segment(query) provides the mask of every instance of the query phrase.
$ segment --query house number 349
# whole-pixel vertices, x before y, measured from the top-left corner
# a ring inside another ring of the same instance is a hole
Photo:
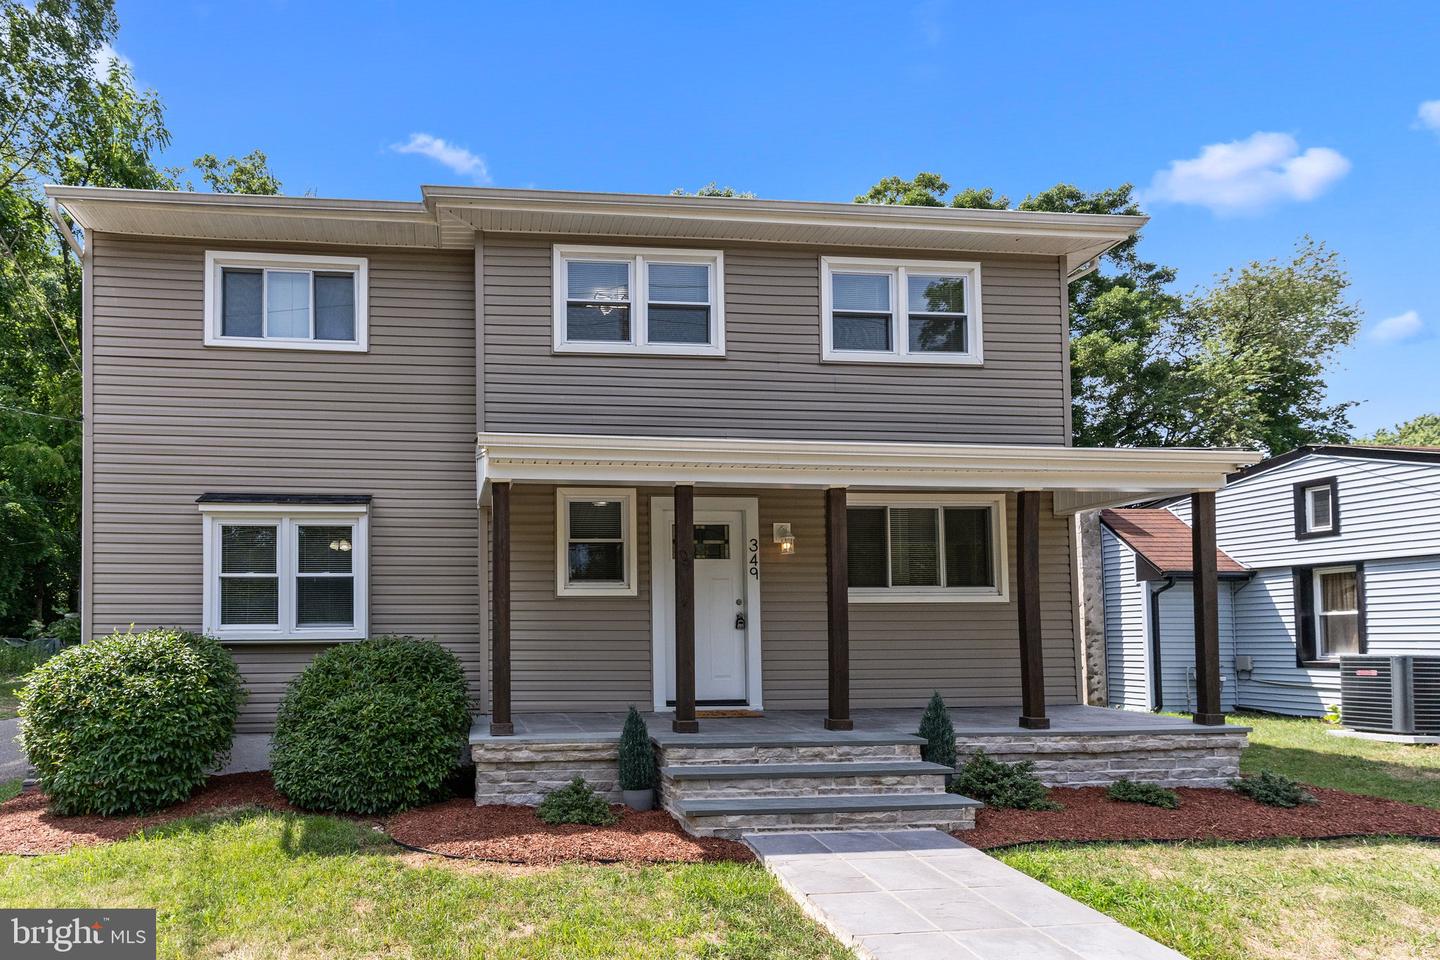
[[[758,566],[759,560],[758,539],[752,538],[748,542],[749,562],[749,573],[752,578],[758,579],[759,573]]]

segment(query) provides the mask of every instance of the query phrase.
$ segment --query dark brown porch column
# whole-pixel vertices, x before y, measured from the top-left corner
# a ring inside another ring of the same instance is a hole
[[[1040,600],[1039,539],[1039,510],[1041,493],[1033,491],[1022,491],[1017,495],[1018,519],[1017,554],[1017,598],[1022,694],[1022,712],[1019,722],[1021,727],[1029,729],[1048,729],[1050,725],[1046,712]]]
[[[510,532],[510,482],[492,483],[491,523],[492,551],[491,563],[492,647],[492,706],[490,733],[495,736],[508,736],[514,733],[511,711],[511,617],[510,572],[511,545]]]
[[[1191,497],[1192,561],[1194,574],[1193,585],[1193,599],[1197,701],[1193,721],[1203,725],[1220,725],[1225,722],[1221,709],[1221,685],[1219,661],[1216,536],[1215,521],[1216,499],[1214,492],[1194,492]]]
[[[826,513],[827,618],[828,626],[828,707],[824,727],[831,730],[853,730],[853,722],[850,716],[850,681],[849,648],[847,491],[842,487],[826,489]]]
[[[675,630],[675,704],[673,731],[679,733],[698,733],[699,726],[696,716],[694,580],[694,519],[694,486],[678,485],[674,489],[674,506]]]

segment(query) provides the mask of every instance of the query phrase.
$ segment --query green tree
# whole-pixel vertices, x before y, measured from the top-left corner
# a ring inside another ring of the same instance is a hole
[[[947,198],[952,186],[938,174],[929,172],[919,172],[910,181],[894,175],[884,178],[866,192],[855,197],[855,203],[986,209],[1008,209],[1009,197],[997,196],[992,188],[977,189],[967,188]]]
[[[239,159],[233,155],[220,162],[214,154],[205,154],[193,160],[193,165],[214,193],[260,195],[273,196],[281,193],[281,183],[269,168],[267,155],[258,149]]]
[[[1440,447],[1440,412],[1420,415],[1408,421],[1396,425],[1393,429],[1381,428],[1369,437],[1361,439],[1360,443],[1372,445],[1411,446],[1429,446]]]
[[[752,192],[741,192],[730,186],[719,187],[716,182],[712,180],[694,192],[689,192],[679,186],[671,191],[671,196],[714,197],[744,199],[753,199],[757,196]]]

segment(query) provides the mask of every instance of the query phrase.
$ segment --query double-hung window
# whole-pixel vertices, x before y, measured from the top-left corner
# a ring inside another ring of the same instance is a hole
[[[1331,477],[1318,480],[1306,481],[1295,485],[1295,531],[1297,539],[1304,539],[1339,535],[1340,530],[1339,519],[1338,478]]]
[[[558,488],[556,496],[557,596],[633,596],[637,594],[636,495],[634,489],[592,488]]]
[[[821,257],[822,356],[825,361],[892,362],[977,365],[983,361],[980,307],[980,265],[974,262],[894,261],[863,258]]]
[[[707,251],[576,246],[554,247],[554,292],[553,345],[555,352],[606,353],[631,353],[692,356],[724,356],[723,252]]]
[[[1005,505],[1003,495],[956,495],[940,497],[895,495],[873,496],[851,497],[847,511],[849,596],[852,601],[1004,601],[1008,596],[1005,538]]]
[[[1311,574],[1314,593],[1315,638],[1319,660],[1331,660],[1343,656],[1362,652],[1362,628],[1360,618],[1360,589],[1357,568],[1353,566],[1314,569]]]
[[[367,350],[368,267],[366,258],[210,251],[206,255],[205,296],[205,341],[206,345],[346,351]]]
[[[223,640],[334,640],[363,638],[367,632],[368,522],[364,505],[312,506],[292,509],[279,505],[201,501],[204,520],[204,632]]]

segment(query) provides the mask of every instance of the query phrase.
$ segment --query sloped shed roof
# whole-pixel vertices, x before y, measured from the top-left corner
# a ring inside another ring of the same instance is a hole
[[[1106,509],[1101,512],[1101,521],[1162,576],[1193,576],[1191,528],[1169,510],[1132,508],[1128,509]],[[1221,550],[1217,549],[1217,571],[1220,576],[1245,576],[1250,570]]]

